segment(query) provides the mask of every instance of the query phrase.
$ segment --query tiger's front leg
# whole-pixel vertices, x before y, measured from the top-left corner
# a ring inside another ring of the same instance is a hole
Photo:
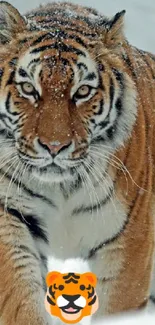
[[[93,317],[96,317],[134,310],[142,308],[147,304],[149,297],[149,293],[151,278],[153,258],[153,252],[154,246],[151,233],[146,233],[146,234],[135,236],[130,237],[126,239],[123,235],[112,243],[107,245],[100,249],[91,256],[89,260],[89,264],[91,271],[95,273],[98,277],[97,292],[99,299],[99,309]]]
[[[51,318],[45,310],[44,301],[45,294],[43,289],[43,285],[39,263],[40,263],[40,259],[36,249],[32,238],[25,225],[20,222],[17,218],[7,214],[5,216],[1,210],[0,217],[0,319],[3,325],[50,325]]]

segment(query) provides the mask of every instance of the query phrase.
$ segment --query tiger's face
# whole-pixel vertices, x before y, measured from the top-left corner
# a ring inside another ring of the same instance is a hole
[[[93,41],[77,37],[75,33],[68,33],[60,29],[52,29],[43,31],[34,31],[19,34],[17,39],[12,40],[11,44],[7,45],[3,55],[7,72],[1,84],[0,101],[0,112],[1,116],[0,131],[5,138],[10,137],[14,146],[15,151],[20,161],[24,165],[28,164],[34,176],[44,181],[59,182],[74,178],[80,174],[85,168],[91,173],[95,172],[95,163],[101,160],[99,150],[100,146],[107,159],[102,159],[102,170],[107,166],[108,153],[115,150],[124,142],[135,119],[132,109],[135,104],[135,94],[133,84],[120,64],[118,56],[114,54],[99,39],[95,46]],[[98,55],[103,52],[103,57]],[[128,110],[126,106],[128,102]]]
[[[89,272],[82,274],[70,273],[62,274],[58,272],[50,272],[47,276],[46,280],[48,288],[47,294],[45,298],[45,302],[46,310],[52,315],[60,318],[64,322],[71,324],[79,322],[83,317],[91,315],[97,311],[98,307],[98,298],[95,289],[97,280],[95,275]]]

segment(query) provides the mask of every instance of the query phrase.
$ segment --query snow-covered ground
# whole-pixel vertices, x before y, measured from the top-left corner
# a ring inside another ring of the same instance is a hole
[[[121,318],[117,318],[107,321],[108,322],[102,321],[93,325],[146,325],[146,324],[150,325],[154,325],[155,323],[155,315],[142,315],[144,314],[140,315],[125,316]]]
[[[74,3],[82,4],[84,5],[91,6],[99,10],[105,15],[111,16],[122,9],[126,9],[126,19],[125,23],[126,29],[126,35],[130,42],[138,47],[155,53],[155,0],[93,0],[70,0]],[[106,321],[101,321],[98,325],[102,324],[109,325],[147,325],[145,324],[153,325],[155,322],[155,314],[151,316],[147,315],[141,314],[139,316],[123,317],[122,321],[121,319],[112,320],[106,323]],[[9,2],[19,9],[21,13],[23,13],[37,6],[41,3],[46,3],[51,1],[49,0],[10,0]]]

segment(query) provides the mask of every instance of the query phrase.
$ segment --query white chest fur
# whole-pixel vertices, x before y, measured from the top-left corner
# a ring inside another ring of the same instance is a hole
[[[101,188],[99,183],[95,190],[97,198],[89,192],[81,188],[70,196],[67,200],[58,188],[51,191],[51,196],[57,207],[58,208],[52,208],[43,203],[36,212],[46,225],[49,241],[49,254],[57,258],[64,259],[78,257],[86,258],[88,256],[91,249],[103,243],[117,235],[123,227],[126,221],[127,215],[125,207],[114,195],[106,201],[108,190],[104,191],[102,186]],[[94,210],[83,211],[76,213],[75,209],[82,206],[85,207],[92,206],[99,201],[101,205],[98,204],[98,208]],[[102,204],[105,199],[103,206]]]
[[[90,250],[112,238],[118,234],[126,222],[127,214],[125,207],[117,198],[113,192],[111,199],[107,198],[111,190],[111,182],[108,187],[104,188],[102,183],[98,183],[95,188],[89,190],[83,186],[71,193],[67,199],[59,186],[53,186],[49,187],[43,186],[38,190],[33,182],[31,189],[54,203],[55,207],[49,204],[47,200],[42,200],[38,197],[33,197],[24,193],[22,196],[22,206],[23,214],[33,215],[43,224],[48,236],[49,246],[46,246],[47,254],[61,259],[65,259],[77,257],[86,258],[89,254]],[[18,209],[17,199],[14,195],[10,195],[9,204],[11,207]],[[36,241],[41,250],[45,250],[44,246],[42,242]],[[83,210],[83,207],[89,207],[97,205],[96,209],[92,209]],[[17,193],[16,189],[12,188],[12,193]],[[5,194],[5,189],[3,186],[3,190]],[[46,251],[42,252],[46,254]]]

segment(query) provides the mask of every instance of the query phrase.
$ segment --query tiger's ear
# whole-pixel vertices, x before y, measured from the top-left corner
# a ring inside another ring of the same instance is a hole
[[[120,12],[119,12],[110,20],[105,24],[105,36],[104,41],[106,45],[106,46],[111,47],[116,47],[121,44],[122,41],[124,37],[124,16],[126,11],[124,10]]]
[[[97,278],[95,274],[91,272],[86,272],[88,273],[84,273],[85,276],[94,287],[96,286],[97,282]]]
[[[49,288],[53,282],[54,282],[56,278],[57,278],[62,274],[60,272],[52,271],[54,272],[49,272],[46,277],[46,283]]]
[[[26,30],[26,22],[24,18],[24,17],[21,16],[17,9],[7,2],[3,1],[1,1],[0,4],[0,43],[3,44],[10,42],[16,35],[16,34],[25,30]]]

